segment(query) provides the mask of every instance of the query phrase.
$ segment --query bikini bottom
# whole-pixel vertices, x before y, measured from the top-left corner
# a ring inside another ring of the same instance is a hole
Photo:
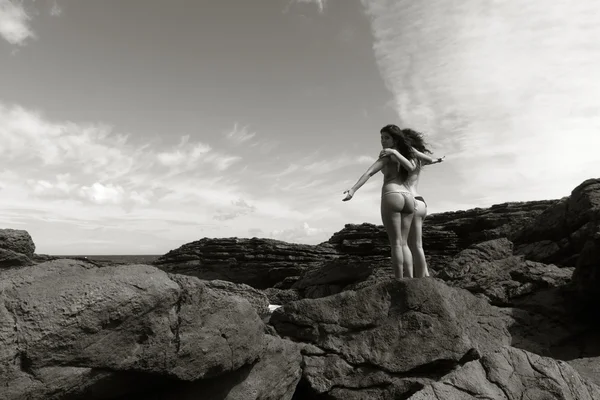
[[[407,214],[413,213],[416,209],[417,206],[416,201],[411,192],[405,191],[396,190],[392,190],[382,194],[382,197],[389,194],[396,193],[397,193],[402,195],[404,199],[404,205],[401,211],[399,212],[404,213],[409,213]],[[407,210],[407,205],[410,203],[408,203],[412,198],[413,205],[413,209],[411,210]]]
[[[427,208],[427,204],[422,196],[417,196],[416,195],[415,200],[419,200],[423,202]]]

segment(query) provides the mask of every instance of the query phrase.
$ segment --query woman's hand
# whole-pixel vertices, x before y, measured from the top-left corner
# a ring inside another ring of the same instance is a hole
[[[435,163],[439,163],[443,162],[443,161],[445,157],[444,155],[443,157],[441,157],[436,160],[435,159]]]
[[[382,150],[379,155],[379,158],[384,158],[382,157],[393,155],[396,151],[395,149],[387,148],[386,148]]]
[[[350,189],[345,191],[342,193],[347,195],[346,196],[342,201],[347,201],[351,199],[352,199],[354,192],[352,189]]]

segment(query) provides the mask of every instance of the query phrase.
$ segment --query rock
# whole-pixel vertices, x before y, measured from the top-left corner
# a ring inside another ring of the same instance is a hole
[[[73,366],[118,373],[137,372],[189,381],[221,375],[255,362],[264,350],[264,325],[248,301],[238,296],[227,296],[220,290],[215,290],[196,278],[166,274],[154,267],[146,265],[129,265],[125,267],[97,267],[91,264],[73,260],[57,260],[34,266],[5,271],[0,284],[0,398],[13,399],[27,397],[33,399],[45,399],[52,387],[35,377],[45,368]]]
[[[587,313],[591,314],[591,318],[598,320],[600,316],[600,224],[599,222],[598,229],[585,244],[577,261],[576,267],[572,277],[579,296],[582,302],[582,306],[586,308]]]
[[[270,304],[282,305],[295,301],[302,299],[298,290],[294,289],[289,289],[285,290],[273,288],[268,288],[263,291],[267,297]]]
[[[590,179],[585,181],[573,190],[570,196],[562,199],[547,209],[533,220],[514,233],[511,238],[515,244],[516,253],[525,255],[527,259],[545,263],[551,263],[561,266],[575,267],[580,254],[588,241],[592,240],[600,225],[600,179]]]
[[[139,398],[146,400],[168,400],[172,399],[187,400],[205,399],[216,400],[288,400],[292,399],[302,372],[301,367],[302,358],[299,345],[284,339],[267,335],[266,350],[258,361],[254,364],[245,366],[224,376],[218,378],[187,383],[179,384],[165,390],[158,394],[147,394]]]
[[[488,208],[478,208],[462,211],[447,212],[432,214],[427,217],[423,230],[423,244],[429,266],[432,272],[442,268],[454,255],[476,243],[503,237],[510,237],[525,225],[532,223],[538,215],[558,202],[558,200],[543,200],[545,201],[513,202],[498,204]],[[334,233],[328,242],[341,254],[376,257],[390,259],[390,250],[387,235],[383,226],[364,223],[359,225],[353,224],[347,224],[341,231]]]
[[[28,257],[24,254],[16,252],[12,250],[0,248],[0,268],[4,268],[19,267],[23,266],[32,265],[33,261]]]
[[[538,400],[563,399],[592,400],[600,398],[600,387],[582,377],[567,363],[543,357],[511,347],[507,347],[486,355],[482,359],[470,362],[445,377],[442,381],[429,384],[407,399],[412,400],[428,400],[433,399],[458,400],[483,399],[514,400],[521,399]]]
[[[300,279],[302,277],[298,276],[291,276],[284,278],[284,279],[273,286],[274,288],[286,290],[284,289],[291,289],[294,283]]]
[[[248,301],[253,307],[259,316],[268,313],[269,299],[264,293],[245,284],[235,284],[230,282],[219,280],[214,280],[210,281],[205,281],[204,284],[218,293],[222,293],[227,296],[233,295],[242,297]]]
[[[313,345],[322,350],[323,354],[306,355],[303,376],[305,390],[313,395],[326,395],[341,399],[351,389],[358,396],[371,395],[375,398],[387,398],[382,393],[407,393],[422,382],[444,374],[458,365],[509,343],[510,337],[506,325],[509,319],[482,300],[461,289],[451,288],[435,278],[400,280],[388,279],[356,291],[346,291],[333,296],[317,299],[305,299],[288,304],[272,313],[271,323],[282,336]]]
[[[6,229],[0,229],[0,271],[4,268],[20,267],[35,264],[32,260],[33,256],[34,256],[35,246],[31,237],[28,232],[24,230]]]
[[[600,357],[584,357],[568,361],[569,365],[570,365],[583,377],[596,385],[600,385]]]
[[[6,229],[0,229],[0,249],[10,250],[16,253],[24,254],[26,256],[30,258],[34,255],[35,249],[35,245],[31,237],[28,232],[24,230]]]
[[[483,294],[493,305],[504,306],[512,305],[514,299],[537,292],[542,289],[564,286],[570,282],[573,268],[560,268],[554,265],[547,265],[526,260],[521,256],[512,256],[513,245],[507,238],[500,238],[476,244],[458,254],[437,276],[452,285],[466,289],[476,294]]]
[[[225,239],[203,239],[189,243],[167,253],[155,261],[154,265],[168,272],[194,276],[207,280],[217,279],[230,281],[236,283],[244,283],[258,289],[263,289],[271,287],[289,277],[301,275],[304,271],[320,266],[326,261],[338,256],[336,251],[329,245],[316,246],[312,245],[292,244],[277,240],[252,238],[248,239],[229,238]]]
[[[373,271],[373,264],[370,260],[358,257],[349,257],[345,256],[329,261],[321,267],[306,272],[292,287],[301,290],[313,286],[336,284],[342,286],[353,283],[362,281],[369,277]]]

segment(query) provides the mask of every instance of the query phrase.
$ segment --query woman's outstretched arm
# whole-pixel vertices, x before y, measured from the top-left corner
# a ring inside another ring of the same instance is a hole
[[[435,159],[413,148],[414,154],[415,152],[416,157],[423,161],[428,165],[442,162],[445,156],[440,158]],[[393,149],[385,149],[380,152],[380,157],[384,157],[388,155],[396,158],[401,164],[403,161],[402,159],[409,161],[405,157],[400,154],[397,150]],[[414,166],[410,171],[414,170]]]
[[[413,148],[413,150],[416,156],[420,159],[424,161],[428,164],[430,164],[441,163],[445,157],[446,156],[439,158],[434,158],[419,151]]]
[[[367,170],[359,179],[355,185],[351,188],[343,192],[347,196],[341,201],[347,201],[351,199],[356,191],[366,183],[370,177],[381,170],[386,161],[380,157],[375,163],[370,166]]]

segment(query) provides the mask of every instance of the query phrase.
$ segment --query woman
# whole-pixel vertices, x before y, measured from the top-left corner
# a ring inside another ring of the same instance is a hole
[[[396,278],[401,279],[405,275],[412,278],[412,255],[407,243],[409,232],[415,209],[415,200],[409,188],[405,186],[405,182],[410,173],[416,168],[414,151],[397,125],[387,125],[380,130],[382,148],[394,150],[394,158],[386,156],[379,158],[359,179],[351,189],[343,191],[346,196],[342,201],[347,201],[351,199],[356,191],[376,173],[382,171],[384,177],[381,200],[381,212],[382,220],[390,241],[392,266]]]
[[[416,201],[416,207],[408,238],[408,244],[413,256],[414,272],[414,277],[425,277],[430,275],[428,269],[422,242],[422,229],[424,220],[427,214],[427,205],[423,197],[419,195],[417,188],[421,171],[423,166],[442,162],[444,157],[435,159],[424,153],[433,154],[427,147],[422,134],[411,129],[403,129],[402,132],[413,150],[417,158],[416,163],[416,167],[408,177],[405,184],[413,194]],[[380,157],[385,157],[390,156],[398,160],[403,156],[393,149],[385,149],[380,153]]]

